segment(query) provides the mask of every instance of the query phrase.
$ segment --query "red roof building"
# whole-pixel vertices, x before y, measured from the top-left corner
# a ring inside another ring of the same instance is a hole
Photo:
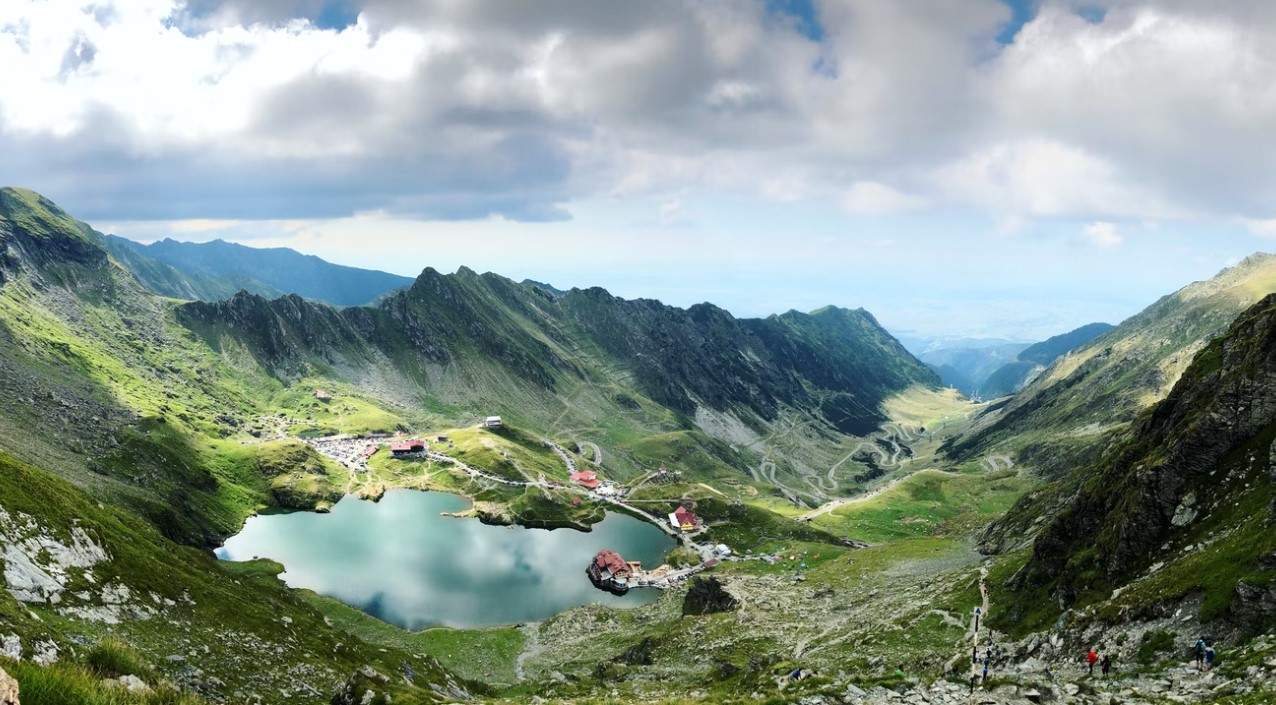
[[[391,442],[390,449],[394,455],[402,455],[414,453],[424,452],[426,448],[425,442],[419,439],[411,439],[407,440]]]
[[[579,485],[589,489],[596,489],[600,484],[595,472],[588,470],[580,470],[582,471],[573,472],[570,477],[571,481]]]
[[[679,506],[672,515],[679,526],[685,529],[689,527],[694,529],[700,525],[700,520],[692,511],[685,507]]]
[[[605,576],[612,576],[627,575],[632,571],[629,565],[616,551],[605,549],[596,554],[594,561],[594,567],[601,574]]]

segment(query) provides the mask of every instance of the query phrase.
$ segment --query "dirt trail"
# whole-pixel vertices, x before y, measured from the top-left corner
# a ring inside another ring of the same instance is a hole
[[[525,637],[523,648],[515,660],[515,672],[517,681],[523,681],[527,678],[525,665],[527,661],[540,655],[545,649],[539,638],[540,622],[530,622],[523,625],[521,630]]]
[[[986,630],[986,621],[990,606],[990,602],[986,582],[988,569],[986,565],[980,567],[980,580],[979,585],[981,596],[981,604],[972,616],[971,627],[971,675],[972,683],[976,682],[982,677],[982,663],[978,658],[978,653],[981,630]]]

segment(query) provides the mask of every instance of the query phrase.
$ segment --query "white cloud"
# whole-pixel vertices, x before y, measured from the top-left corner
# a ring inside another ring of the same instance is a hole
[[[857,215],[881,215],[915,210],[924,206],[925,201],[921,198],[904,193],[887,185],[871,181],[862,181],[852,184],[843,196],[841,202],[842,207],[849,213]]]
[[[1176,0],[1109,0],[1101,22],[1081,18],[1070,0],[1048,0],[1005,48],[994,40],[1011,15],[1001,0],[817,2],[820,41],[777,19],[763,0],[650,0],[551,0],[531,6],[497,0],[361,0],[358,23],[334,31],[288,15],[322,3],[201,0],[202,15],[178,0],[6,0],[0,14],[0,181],[39,186],[104,219],[330,217],[373,209],[445,218],[507,217],[540,220],[566,217],[571,202],[606,193],[662,199],[707,192],[836,205],[854,214],[959,208],[988,212],[1000,223],[1053,218],[1107,221],[1184,218],[1263,219],[1276,193],[1276,6],[1261,2],[1193,3]]]
[[[1013,142],[1002,142],[968,154],[955,162],[935,168],[934,182],[939,190],[953,200],[976,205],[993,213],[1033,217],[1066,217],[1096,215],[1132,217],[1138,216],[1164,218],[1186,216],[1186,211],[1166,201],[1154,191],[1123,177],[1114,163],[1070,144],[1051,140],[1032,139]]]
[[[1086,225],[1083,229],[1084,236],[1092,245],[1102,248],[1111,248],[1119,246],[1124,242],[1124,238],[1114,223],[1102,221],[1097,221]]]
[[[1276,218],[1269,218],[1267,219],[1243,219],[1242,223],[1251,233],[1264,237],[1276,237]]]

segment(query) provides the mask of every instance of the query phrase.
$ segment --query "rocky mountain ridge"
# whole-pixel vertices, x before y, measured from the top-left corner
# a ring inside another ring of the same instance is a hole
[[[465,365],[467,359],[492,360],[518,379],[551,393],[564,377],[582,377],[586,366],[622,369],[646,397],[690,419],[700,407],[739,415],[747,424],[773,421],[782,407],[807,408],[843,433],[867,433],[884,419],[878,407],[884,397],[913,384],[936,386],[938,379],[903,349],[866,311],[829,307],[813,314],[791,312],[762,319],[739,319],[709,303],[681,309],[650,300],[622,300],[599,288],[575,289],[554,296],[535,284],[520,284],[494,274],[478,274],[465,268],[448,276],[428,267],[409,289],[388,296],[374,307],[351,307],[337,311],[294,296],[271,300],[244,293],[218,303],[193,302],[177,308],[178,318],[211,341],[230,335],[248,348],[264,366],[283,376],[300,376],[315,365],[353,366],[392,359],[401,373],[428,386],[431,366]]]
[[[1106,599],[1150,569],[1162,580],[1179,572],[1180,584],[1167,587],[1161,599],[1168,602],[1189,597],[1195,589],[1207,594],[1202,617],[1214,634],[1252,635],[1276,626],[1276,594],[1270,585],[1276,570],[1276,432],[1276,297],[1273,293],[1255,304],[1196,356],[1166,398],[1146,411],[1095,462],[1024,498],[985,535],[994,550],[1003,549],[1029,534],[1045,510],[1048,518],[1032,542],[1027,561],[1006,584],[1029,605],[1028,595],[1044,593],[1062,609]]]

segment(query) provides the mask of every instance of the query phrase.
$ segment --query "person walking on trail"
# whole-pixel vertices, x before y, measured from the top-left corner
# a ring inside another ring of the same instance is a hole
[[[1101,661],[1101,671],[1104,678],[1106,679],[1109,675],[1112,665],[1111,655],[1105,654]]]
[[[1088,665],[1089,675],[1093,676],[1093,670],[1095,665],[1099,659],[1098,653],[1095,647],[1091,647],[1086,656],[1086,661]]]
[[[1193,648],[1193,649],[1198,670],[1203,670],[1206,650],[1206,644],[1203,638],[1198,638],[1198,639]]]
[[[1205,651],[1204,657],[1205,667],[1207,671],[1212,670],[1216,656],[1215,648],[1211,645],[1207,645]]]
[[[987,682],[989,670],[989,656],[986,651],[982,667],[982,671],[981,684],[986,684]]]

